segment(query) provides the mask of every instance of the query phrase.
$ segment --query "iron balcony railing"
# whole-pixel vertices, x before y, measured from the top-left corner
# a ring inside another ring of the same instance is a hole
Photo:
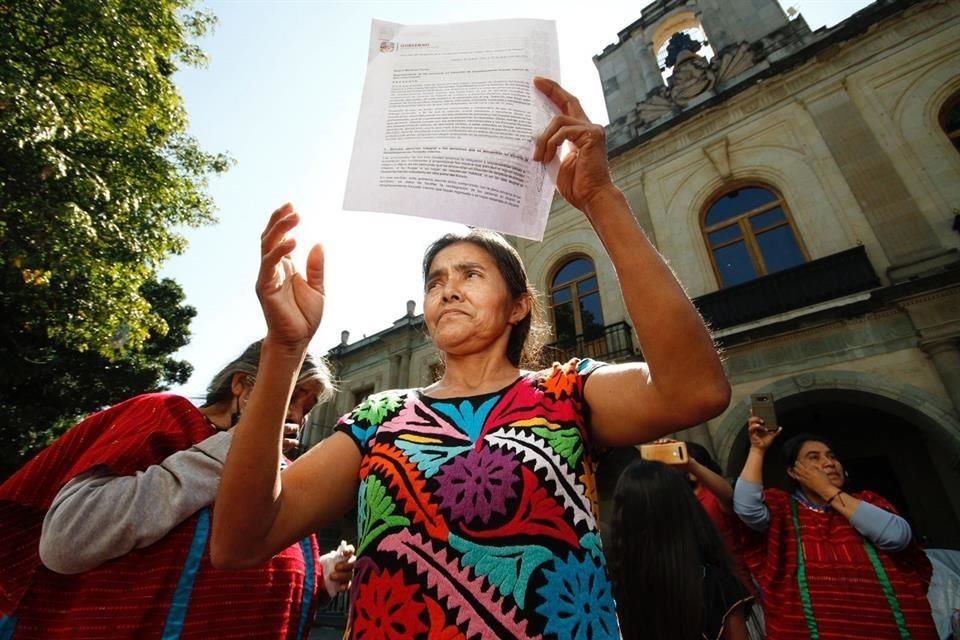
[[[625,322],[621,322],[614,324],[608,325],[593,333],[583,334],[578,335],[571,339],[555,342],[546,346],[544,350],[544,359],[550,361],[565,362],[575,357],[596,359],[610,362],[632,358],[636,355],[633,342],[631,326]]]
[[[705,319],[713,329],[723,329],[876,288],[882,285],[861,245],[851,249],[695,298],[694,302]]]

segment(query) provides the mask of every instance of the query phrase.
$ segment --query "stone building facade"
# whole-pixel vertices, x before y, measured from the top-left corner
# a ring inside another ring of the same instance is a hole
[[[772,393],[786,432],[807,430],[833,438],[855,480],[890,496],[912,518],[920,535],[934,546],[960,547],[960,257],[960,142],[960,2],[953,0],[908,1],[880,0],[836,26],[812,32],[800,16],[790,20],[775,0],[658,0],[595,59],[607,99],[610,167],[640,222],[714,329],[735,394],[725,414],[681,435],[709,447],[731,477],[739,472],[747,452],[745,426],[752,392]],[[629,322],[609,259],[583,216],[557,198],[542,242],[515,241],[537,288],[550,294],[556,323],[593,330]],[[577,300],[579,286],[595,279],[600,306]],[[712,50],[709,59],[695,38],[702,33]],[[770,482],[778,480],[777,463],[771,460]]]
[[[912,519],[919,534],[932,546],[960,546],[960,340],[960,0],[879,0],[834,27],[811,31],[800,15],[790,19],[775,0],[656,0],[595,59],[607,99],[610,169],[640,222],[716,332],[733,388],[732,404],[720,417],[678,435],[707,445],[730,476],[737,475],[748,451],[745,429],[751,393],[773,393],[781,424],[789,431],[812,430],[833,439],[855,481],[888,496]],[[583,215],[556,198],[542,243],[512,239],[552,314],[555,359],[577,354],[613,361],[642,358],[610,261]],[[380,333],[351,344],[347,336],[328,354],[342,381],[337,399],[312,417],[305,443],[318,442],[341,415],[374,390],[429,384],[440,363],[411,302],[405,315]],[[601,479],[601,494],[613,484],[616,464]],[[776,460],[770,460],[769,482],[779,480]]]

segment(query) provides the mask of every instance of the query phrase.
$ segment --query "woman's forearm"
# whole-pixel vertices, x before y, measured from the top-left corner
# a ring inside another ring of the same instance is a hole
[[[678,423],[695,424],[723,410],[729,401],[730,389],[713,341],[700,316],[671,270],[646,236],[633,214],[623,193],[611,185],[598,193],[585,207],[585,212],[604,246],[616,270],[627,311],[636,331],[656,389],[668,401],[676,399],[677,412],[688,411],[691,415],[676,415]]]
[[[258,559],[274,550],[261,547],[267,539],[279,511],[282,497],[280,477],[283,431],[288,403],[305,351],[276,347],[267,337],[263,344],[256,382],[234,432],[233,443],[224,466],[223,476],[214,511],[214,522],[211,543],[211,555],[216,566],[245,565],[251,558]]]
[[[748,454],[747,459],[741,472],[740,477],[754,483],[762,485],[763,481],[762,477],[763,465],[765,454],[764,450],[754,447],[750,447]]]
[[[755,531],[764,532],[769,527],[770,519],[770,512],[763,499],[763,486],[746,479],[741,476],[735,485],[733,503],[735,512],[742,522]]]
[[[733,487],[727,479],[721,476],[710,469],[698,463],[694,460],[691,460],[690,472],[696,476],[702,485],[702,487],[714,495],[718,500],[722,508],[728,513],[732,512],[733,504]]]

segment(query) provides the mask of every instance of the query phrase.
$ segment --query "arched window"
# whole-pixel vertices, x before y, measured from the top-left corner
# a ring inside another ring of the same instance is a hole
[[[578,256],[567,261],[558,268],[551,282],[550,289],[551,306],[557,343],[562,343],[580,336],[587,339],[599,337],[603,334],[604,323],[599,291],[594,265],[588,257]]]
[[[806,256],[782,197],[766,187],[748,185],[724,192],[708,207],[703,220],[703,231],[721,287],[728,287],[807,262]]]
[[[940,118],[940,123],[943,130],[956,149],[960,152],[960,92],[952,96],[946,103],[941,111]]]

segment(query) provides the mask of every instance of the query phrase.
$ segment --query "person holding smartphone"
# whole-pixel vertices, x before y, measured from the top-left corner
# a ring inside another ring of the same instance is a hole
[[[734,490],[734,511],[754,533],[748,540],[744,558],[759,584],[769,640],[812,638],[844,640],[890,638],[937,639],[926,594],[931,572],[929,561],[913,539],[911,527],[885,498],[869,491],[847,492],[845,471],[828,439],[803,432],[788,439],[782,447],[793,492],[762,487],[763,458],[783,429],[768,430],[763,418],[752,416],[748,423],[750,446],[748,457]]]

